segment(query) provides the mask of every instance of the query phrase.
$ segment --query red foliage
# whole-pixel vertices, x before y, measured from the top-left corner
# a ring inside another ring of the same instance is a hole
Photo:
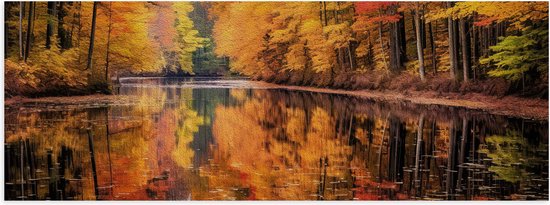
[[[496,20],[498,19],[495,17],[489,17],[487,18],[482,18],[478,21],[474,22],[474,25],[477,26],[486,26],[490,24]]]
[[[376,2],[355,2],[355,12],[358,14],[364,14],[373,12],[378,11],[378,10],[387,8],[389,6],[397,4],[397,2],[388,2],[378,1]]]
[[[355,8],[357,13],[360,14],[364,14],[377,11],[381,9],[384,9],[388,7],[389,6],[397,4],[397,2],[355,2]]]
[[[357,14],[362,15],[379,12],[381,10],[387,9],[389,6],[396,5],[399,3],[397,2],[356,2],[355,4],[356,12]],[[381,14],[383,15],[373,17],[368,19],[368,22],[374,22],[372,23],[383,22],[397,22],[402,17],[398,14],[392,15],[385,14]]]

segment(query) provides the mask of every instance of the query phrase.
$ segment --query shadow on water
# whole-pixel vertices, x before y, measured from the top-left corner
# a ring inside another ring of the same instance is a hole
[[[231,80],[219,78],[185,79],[140,78],[122,80],[122,85],[118,91],[120,95],[135,95],[140,99],[134,104],[89,108],[48,109],[30,106],[20,110],[5,109],[5,195],[7,200],[120,200],[124,199],[145,200],[251,200],[272,199],[295,200],[454,200],[548,199],[548,122],[527,120],[487,114],[479,111],[432,105],[416,105],[408,103],[383,103],[347,96],[296,91],[249,88],[245,79]]]

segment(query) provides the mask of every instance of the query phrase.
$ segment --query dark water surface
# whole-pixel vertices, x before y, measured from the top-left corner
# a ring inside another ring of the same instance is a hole
[[[442,106],[425,106],[406,103],[382,103],[347,96],[275,89],[263,89],[243,79],[190,79],[139,78],[122,80],[123,85],[119,90],[120,95],[134,95],[140,100],[136,103],[89,106],[85,108],[25,105],[23,109],[6,108],[4,159],[5,198],[9,200],[55,199],[74,200],[236,200],[288,199],[297,200],[460,200],[548,199],[548,122],[492,115],[482,112]]]

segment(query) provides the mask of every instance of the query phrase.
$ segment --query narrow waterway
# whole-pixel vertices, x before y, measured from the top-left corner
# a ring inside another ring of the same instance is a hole
[[[131,95],[138,99],[136,103],[121,103],[85,107],[41,106],[34,104],[23,105],[20,109],[5,109],[4,180],[6,200],[52,199],[57,200],[138,200],[142,199],[179,200],[432,200],[548,199],[548,121],[538,121],[488,114],[480,111],[433,105],[418,105],[407,103],[383,103],[349,96],[265,88],[244,79],[227,78],[125,78],[117,91],[118,95]]]

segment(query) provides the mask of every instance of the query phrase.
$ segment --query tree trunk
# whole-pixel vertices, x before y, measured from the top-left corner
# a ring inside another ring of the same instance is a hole
[[[404,12],[399,12],[399,14],[401,17],[399,21],[398,22],[398,31],[400,43],[400,50],[401,66],[403,66],[406,61],[407,63],[407,55],[406,50],[407,52],[406,45],[407,47],[406,37],[405,20],[405,16]]]
[[[23,6],[24,2],[20,2],[19,5],[19,37],[18,35],[19,41],[19,58],[22,59],[23,57],[23,48],[22,25],[22,20],[24,11],[23,10]]]
[[[436,57],[437,57],[435,41],[434,40],[434,33],[432,29],[432,22],[430,22],[429,25],[430,40],[431,48],[432,60],[433,74],[436,75],[437,73],[437,61]],[[436,23],[435,27],[437,27],[437,20]]]
[[[472,48],[472,63],[473,79],[474,81],[477,79],[478,75],[477,71],[478,67],[479,45],[478,46],[479,40],[479,28],[472,24],[472,44],[471,42]],[[473,17],[473,22],[475,22],[477,21],[476,14],[474,14]]]
[[[343,47],[339,47],[338,49],[337,56],[339,60],[340,66],[340,71],[343,72],[346,70],[345,63],[345,50],[343,50]]]
[[[416,39],[417,49],[419,65],[419,71],[420,77],[422,81],[426,81],[425,80],[424,59],[423,52],[422,40],[420,23],[419,6],[417,2],[415,15]]]
[[[60,47],[63,49],[67,49],[71,47],[71,41],[67,38],[69,38],[68,32],[65,30],[64,25],[64,18],[67,14],[65,10],[64,9],[64,3],[66,2],[59,2],[59,7],[57,16],[58,18],[58,27],[57,31],[59,40]]]
[[[27,32],[25,49],[24,56],[24,61],[26,62],[30,52],[31,41],[32,33],[32,29],[34,10],[34,2],[29,2],[29,10],[28,19]]]
[[[4,28],[4,43],[3,48],[4,55],[2,56],[7,57],[8,55],[8,49],[10,46],[9,36],[5,34],[9,34],[9,29],[8,22],[4,20],[3,24]],[[7,19],[10,17],[11,10],[13,7],[12,5],[6,2],[5,5],[4,12],[3,10],[4,16],[4,18]]]
[[[79,64],[81,63],[82,53],[80,48],[80,44],[82,27],[81,19],[82,9],[82,2],[79,2],[78,11],[78,21],[77,23],[78,27],[76,43],[76,47],[78,48],[78,56],[77,63]]]
[[[77,47],[80,47],[81,32],[82,28],[81,18],[82,12],[82,4],[83,3],[79,2],[78,11],[78,21],[77,26],[78,24],[77,42]],[[79,54],[79,58],[80,59],[80,56]],[[79,60],[79,62],[81,61]]]
[[[74,12],[72,17],[71,26],[70,30],[67,35],[68,35],[68,40],[71,48],[74,44],[73,43],[74,30],[76,22],[77,16],[77,12]],[[73,2],[69,3],[70,7],[74,9],[75,5],[75,3],[71,3]]]
[[[399,53],[400,47],[399,42],[400,42],[398,34],[398,27],[397,23],[393,22],[395,23],[390,23],[390,36],[389,40],[390,48],[389,54],[390,52],[390,70],[393,72],[400,70],[400,57]]]
[[[320,1],[319,4],[319,16],[320,22],[323,22],[323,2]]]
[[[450,78],[456,81],[457,80],[458,70],[458,62],[456,50],[457,52],[457,50],[455,42],[456,42],[456,35],[454,27],[454,21],[452,17],[448,17],[448,36],[450,64]],[[451,2],[447,2],[447,8],[451,8],[452,7],[452,3]]]
[[[390,43],[390,71],[395,72],[401,70],[406,60],[406,46],[404,24],[404,19],[402,18],[398,21],[390,24],[390,39],[389,37]],[[391,8],[391,15],[397,14],[399,15],[403,14],[397,12],[397,7],[395,6]]]
[[[106,83],[109,83],[109,58],[110,40],[112,28],[112,2],[109,2],[109,18],[108,31],[107,40],[106,55],[105,74],[105,79]]]
[[[379,23],[379,39],[382,55],[381,54],[383,62],[383,63],[385,66],[387,70],[389,66],[388,67],[385,57],[385,55],[383,39],[382,37],[383,37],[382,31],[383,33],[383,25],[381,21]]]
[[[349,42],[347,49],[348,49],[348,53],[350,66],[351,71],[355,70],[354,69],[354,55],[352,55],[351,42]]]
[[[466,18],[461,18],[459,21],[459,33],[461,43],[459,44],[461,45],[463,73],[463,81],[468,83],[469,79],[470,61],[470,40],[468,30],[467,32],[468,27],[467,25],[468,23]]]
[[[333,16],[335,20],[335,24],[339,24],[338,13],[336,9],[334,9],[333,12]],[[339,4],[340,3],[336,2],[338,5],[339,7]]]
[[[88,54],[88,58],[87,65],[86,69],[91,69],[92,65],[93,50],[94,44],[95,31],[96,23],[97,5],[100,3],[98,2],[94,2],[93,7],[92,23],[91,28],[90,40]]]
[[[51,37],[53,33],[53,23],[54,13],[53,13],[56,2],[47,2],[47,16],[46,35],[46,40],[45,47],[48,49],[52,48],[51,47]]]
[[[327,13],[326,6],[326,2],[323,1],[323,7],[324,21],[324,25],[327,26],[328,24],[327,14],[326,11]]]

